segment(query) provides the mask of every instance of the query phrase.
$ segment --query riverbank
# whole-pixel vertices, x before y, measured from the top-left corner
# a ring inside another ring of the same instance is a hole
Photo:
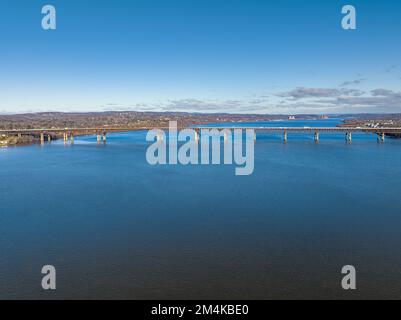
[[[379,129],[384,127],[387,128],[394,128],[401,127],[401,115],[397,114],[392,115],[359,115],[359,116],[344,120],[340,127],[358,127],[372,129]],[[395,133],[386,133],[385,135],[388,137],[399,139],[401,138],[401,134]]]
[[[21,146],[32,145],[30,144],[40,143],[40,138],[33,135],[14,136],[0,135],[0,147],[2,147]]]

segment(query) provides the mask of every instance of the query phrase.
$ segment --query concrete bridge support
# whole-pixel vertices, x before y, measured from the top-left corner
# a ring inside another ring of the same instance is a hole
[[[40,143],[43,145],[45,141],[44,134],[45,133],[40,133]]]
[[[384,132],[382,133],[378,133],[377,136],[377,141],[380,143],[384,143],[385,141],[385,134]]]
[[[319,141],[319,132],[317,131],[315,131],[314,138],[315,143],[318,143]]]
[[[106,133],[104,132],[102,136],[103,143],[106,143],[107,141]]]
[[[73,144],[74,144],[74,133],[71,133],[70,136],[70,143]]]
[[[68,140],[68,134],[67,133],[63,133],[63,140],[64,144],[67,144]]]
[[[97,134],[97,144],[100,144],[101,142],[101,135],[99,134]]]
[[[198,131],[196,130],[195,129],[194,135],[195,143],[198,143],[200,139],[200,136]]]
[[[227,130],[224,130],[224,142],[226,143],[228,140],[228,135]]]
[[[47,137],[47,141],[50,143],[52,139],[50,134],[48,134]]]
[[[346,135],[346,142],[348,143],[352,143],[352,133],[351,132],[347,132]]]
[[[288,133],[285,129],[284,134],[284,143],[287,143],[288,141]]]

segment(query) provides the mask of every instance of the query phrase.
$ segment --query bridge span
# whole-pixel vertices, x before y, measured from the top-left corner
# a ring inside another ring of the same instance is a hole
[[[314,138],[315,142],[319,142],[320,133],[344,133],[347,142],[352,142],[352,133],[367,133],[376,134],[378,142],[384,142],[386,134],[397,134],[401,136],[401,127],[385,127],[381,128],[359,127],[291,127],[258,127],[236,126],[222,126],[217,129],[223,130],[227,129],[231,131],[237,129],[251,129],[255,131],[255,141],[256,139],[256,132],[271,132],[282,133],[284,142],[288,142],[288,133],[310,133],[314,134]],[[216,128],[214,127],[197,127],[198,130]]]
[[[199,133],[202,133],[202,130],[210,130],[214,129],[227,132],[231,132],[237,129],[245,130],[250,129],[255,131],[255,140],[257,132],[269,132],[282,133],[284,142],[288,142],[288,133],[310,133],[314,135],[315,142],[319,142],[320,133],[344,133],[347,142],[352,142],[352,133],[368,133],[377,135],[378,142],[384,142],[386,135],[401,135],[401,127],[383,127],[379,128],[361,127],[276,127],[254,126],[228,126],[196,126],[190,127],[197,132],[197,140],[199,140]],[[97,135],[97,143],[106,142],[106,137],[108,133],[116,132],[139,131],[145,131],[154,129],[165,130],[169,130],[169,127],[111,127],[66,128],[51,128],[29,129],[20,129],[0,130],[0,135],[12,136],[31,135],[39,137],[42,144],[46,141],[50,142],[53,137],[63,137],[64,143],[69,142],[74,143],[74,136],[83,135]],[[181,127],[180,130],[186,127]]]

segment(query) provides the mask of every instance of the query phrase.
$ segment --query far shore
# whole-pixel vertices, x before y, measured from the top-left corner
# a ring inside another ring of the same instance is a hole
[[[154,128],[167,127],[170,121],[175,121],[182,126],[188,126],[214,124],[240,123],[249,122],[256,123],[261,122],[309,120],[344,119],[343,123],[339,126],[354,126],[370,128],[391,127],[401,127],[401,114],[394,114],[390,115],[384,114],[334,115],[273,115],[251,114],[223,114],[215,113],[211,114],[197,113],[161,112],[141,112],[124,111],[120,112],[78,113],[60,113],[56,112],[25,114],[7,115],[0,115],[0,130],[28,130],[28,134],[18,135],[10,135],[0,134],[0,147],[28,145],[40,143],[40,136],[36,133],[29,133],[29,129],[40,128],[89,128],[102,127],[106,132],[108,127],[112,127],[133,128],[129,131],[141,130],[142,127]],[[58,134],[52,133],[49,138],[53,140],[63,139],[63,134]],[[84,136],[98,134],[94,131],[90,132],[83,134],[76,134],[76,136]],[[388,135],[397,138],[401,138],[401,136],[390,134]]]
[[[166,127],[170,121],[176,121],[182,126],[187,126],[202,125],[214,123],[266,122],[273,121],[298,120],[315,120],[322,119],[322,115],[300,115],[296,116],[280,115],[238,114],[216,114],[193,113],[171,112],[137,112],[125,111],[123,112],[76,113],[59,113],[55,112],[27,114],[5,115],[0,115],[0,130],[15,130],[22,129],[27,130],[37,128],[81,128],[104,127],[105,132],[109,126],[120,127],[131,127],[133,132],[137,128],[146,127],[153,128]],[[26,145],[40,143],[40,135],[28,134],[19,136],[11,135],[10,136],[0,135],[0,146],[11,146]],[[53,140],[63,139],[63,135],[52,134],[50,138]],[[98,132],[88,132],[84,135],[92,135]]]

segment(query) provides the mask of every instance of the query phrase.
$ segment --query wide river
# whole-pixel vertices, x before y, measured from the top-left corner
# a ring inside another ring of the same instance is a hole
[[[77,299],[85,298],[174,299],[367,298],[401,298],[401,140],[387,139],[385,143],[377,143],[375,135],[355,134],[352,144],[346,144],[343,134],[321,134],[320,143],[315,145],[312,134],[289,134],[289,142],[285,145],[280,134],[258,134],[255,150],[255,172],[249,176],[236,176],[231,165],[188,166],[176,165],[152,166],[147,163],[145,153],[149,143],[145,142],[146,131],[110,134],[106,145],[97,145],[95,136],[77,138],[73,146],[56,141],[50,144],[0,149],[0,298]],[[57,291],[44,291],[41,287],[41,268],[45,265],[55,265],[57,272]],[[354,265],[357,271],[357,291],[344,291],[341,287],[341,268],[346,265]],[[335,126],[340,120],[299,121],[264,123],[269,126]]]

